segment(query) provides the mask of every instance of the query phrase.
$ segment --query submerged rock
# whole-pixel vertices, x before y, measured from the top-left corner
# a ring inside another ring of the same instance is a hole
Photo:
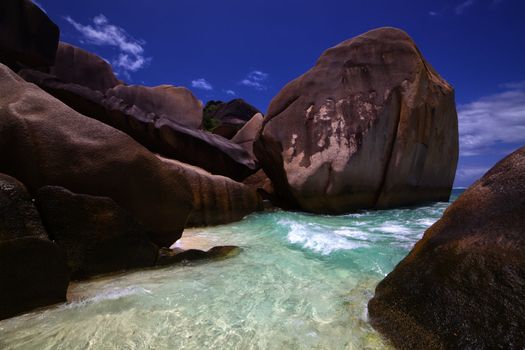
[[[458,154],[458,131],[453,89],[425,60],[410,37],[403,31],[393,28],[382,28],[368,32],[325,51],[312,69],[286,85],[271,102],[259,137],[254,144],[255,155],[274,185],[277,194],[291,205],[311,212],[328,213],[341,213],[364,208],[386,208],[432,201],[448,200],[454,177]]]
[[[189,185],[182,174],[167,167],[154,155],[127,135],[103,123],[79,114],[36,86],[24,81],[5,66],[0,65],[0,171],[15,176],[27,186],[30,192],[34,193],[41,187],[48,185],[62,186],[73,192],[111,198],[148,229],[151,241],[160,246],[169,246],[180,237],[188,216],[193,207]]]
[[[236,256],[240,253],[240,248],[236,246],[216,246],[206,251],[195,249],[190,249],[186,250],[178,248],[171,249],[167,248],[162,248],[159,252],[159,256],[157,261],[157,265],[161,266],[187,261],[211,259],[224,259]]]
[[[51,21],[43,11],[31,1],[27,0],[2,0],[0,3],[0,62],[14,68],[21,64],[33,67],[46,67],[50,66],[54,63],[59,37],[59,29],[57,25]]]
[[[64,253],[57,245],[49,240],[41,222],[40,217],[32,201],[23,184],[9,176],[0,173],[0,320],[35,308],[65,301],[67,288],[69,281],[69,274]]]
[[[57,51],[54,65],[50,69],[50,73],[65,83],[72,83],[87,87],[91,89],[103,92],[120,84],[121,83],[116,77],[113,72],[111,65],[101,58],[92,53],[64,42],[60,42]]]
[[[445,212],[442,218],[427,230],[422,238],[411,251],[377,287],[374,298],[368,303],[369,314],[372,325],[394,343],[396,347],[406,349],[525,349],[525,146],[502,160],[461,195]]]
[[[149,241],[147,230],[128,213],[109,198],[79,194],[75,194],[61,187],[53,186],[45,186],[37,191],[37,203],[44,225],[47,230],[49,237],[66,251],[68,266],[74,279],[84,278],[93,275],[122,270],[155,265],[159,249]]]
[[[260,197],[255,189],[226,177],[211,174],[200,168],[169,159],[158,157],[168,166],[173,168],[173,170],[181,173],[185,177],[189,184],[193,195],[194,208],[187,220],[186,227],[192,227],[209,226],[230,223],[241,219],[252,212],[262,210],[263,205]]]
[[[200,167],[214,174],[223,175],[238,181],[242,180],[258,170],[258,164],[242,147],[220,136],[201,130],[188,127],[174,121],[151,110],[144,110],[136,105],[117,96],[121,94],[126,98],[137,99],[142,95],[137,92],[145,89],[129,87],[119,87],[109,90],[107,96],[102,93],[77,84],[66,84],[54,76],[33,70],[23,70],[18,74],[26,80],[36,84],[78,112],[82,114],[100,121],[124,132],[149,149],[166,157],[176,159],[186,163]],[[138,104],[146,106],[144,100]]]

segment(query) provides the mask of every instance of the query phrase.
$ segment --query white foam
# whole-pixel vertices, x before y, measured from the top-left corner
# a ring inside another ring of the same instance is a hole
[[[293,222],[279,222],[288,226],[289,226],[287,238],[290,243],[297,244],[301,244],[303,247],[324,255],[327,255],[337,250],[349,250],[358,248],[364,246],[364,244],[349,240],[346,238],[339,235],[332,231],[326,230],[319,226],[305,225]]]

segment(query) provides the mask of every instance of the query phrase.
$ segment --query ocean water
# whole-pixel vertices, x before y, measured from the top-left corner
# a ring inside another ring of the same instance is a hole
[[[243,249],[237,257],[211,262],[192,262],[156,269],[143,270],[98,278],[70,285],[67,302],[0,322],[0,349],[315,349],[388,349],[389,345],[368,324],[366,306],[377,284],[405,256],[427,227],[437,220],[449,203],[435,203],[423,207],[357,213],[339,216],[324,216],[282,211],[253,214],[239,222],[222,226],[188,230],[179,246],[196,246],[206,249],[214,245],[238,245]],[[453,200],[460,191],[454,191]]]

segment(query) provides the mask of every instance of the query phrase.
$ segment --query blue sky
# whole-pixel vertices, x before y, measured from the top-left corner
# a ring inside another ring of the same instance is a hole
[[[39,4],[61,28],[61,39],[96,53],[111,62],[119,77],[133,84],[156,85],[165,83],[190,87],[201,100],[243,98],[264,111],[272,97],[289,81],[308,70],[325,49],[373,28],[384,26],[396,26],[406,31],[412,36],[427,59],[456,89],[456,100],[460,117],[460,162],[456,178],[456,186],[468,185],[509,152],[525,144],[525,0],[444,0],[440,1],[376,0],[317,1],[293,0],[225,0],[221,1],[175,0],[92,0],[88,1],[38,0]]]

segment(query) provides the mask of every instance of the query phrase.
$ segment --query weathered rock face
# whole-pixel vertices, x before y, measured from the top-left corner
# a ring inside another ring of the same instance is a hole
[[[61,187],[53,186],[45,186],[37,191],[37,204],[45,227],[50,238],[66,251],[68,266],[74,279],[83,278],[93,275],[134,268],[154,266],[158,255],[158,248],[149,241],[147,230],[128,213],[109,198],[78,194],[73,193]]]
[[[9,176],[0,173],[0,316],[0,320],[35,308],[60,302],[66,300],[66,293],[69,280],[69,274],[64,254],[59,247],[48,239],[37,211],[23,184]]]
[[[209,226],[229,223],[237,221],[249,214],[263,209],[262,201],[255,188],[243,184],[223,176],[213,175],[200,168],[196,167],[173,160],[160,157],[166,165],[174,170],[183,174],[190,185],[193,196],[194,209],[188,219],[186,226],[191,227]]]
[[[257,113],[239,130],[231,140],[233,142],[240,145],[242,147],[254,158],[253,149],[253,144],[262,126],[263,121],[264,117],[261,113]]]
[[[57,50],[55,64],[50,68],[50,73],[65,83],[72,83],[87,87],[93,90],[97,90],[103,92],[120,84],[120,82],[114,74],[112,68],[107,62],[96,55],[67,43],[60,42]]]
[[[31,193],[35,193],[38,188],[48,185],[61,186],[74,192],[110,198],[129,212],[151,232],[151,241],[160,246],[169,246],[179,238],[192,207],[192,194],[183,175],[165,167],[156,157],[125,134],[96,120],[81,115],[35,86],[24,81],[5,66],[0,65],[0,171],[15,176],[27,186]]]
[[[311,212],[340,213],[363,208],[383,208],[414,204],[425,201],[447,200],[453,183],[458,154],[458,131],[453,89],[433,69],[425,60],[409,36],[399,29],[382,28],[368,32],[325,51],[311,70],[285,86],[270,104],[260,136],[254,145],[255,155],[272,181],[279,196],[295,206]]]
[[[198,129],[202,123],[202,104],[187,88],[167,85],[162,85],[154,87],[119,85],[107,91],[107,97],[115,97],[122,100],[132,108],[136,107],[147,112],[154,112],[156,116],[182,125],[191,128]]]
[[[46,67],[50,66],[54,63],[59,37],[59,29],[47,16],[41,9],[28,0],[5,0],[0,2],[0,62],[8,65],[14,67],[19,63],[34,67]]]
[[[211,117],[217,120],[219,124],[213,131],[213,133],[220,135],[230,140],[255,114],[260,113],[256,108],[241,99],[235,99],[228,102],[218,105],[215,111]]]
[[[372,325],[390,339],[397,347],[405,349],[523,349],[525,345],[525,214],[525,146],[502,160],[460,196],[445,212],[442,218],[427,230],[422,238],[412,250],[378,286],[374,297],[369,303],[369,314]]]
[[[214,174],[223,175],[239,181],[247,177],[258,169],[258,165],[252,157],[240,146],[224,138],[205,131],[187,127],[162,117],[157,116],[154,112],[143,110],[135,105],[130,105],[122,99],[115,96],[106,97],[103,93],[75,84],[65,84],[55,77],[44,73],[32,70],[23,70],[18,74],[26,80],[36,84],[80,113],[103,122],[126,133],[150,150],[167,157],[200,167]]]

